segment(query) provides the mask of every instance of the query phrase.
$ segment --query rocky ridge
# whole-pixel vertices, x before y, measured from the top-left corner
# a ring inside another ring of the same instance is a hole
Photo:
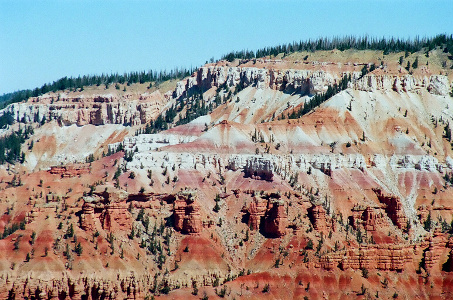
[[[360,71],[353,70],[366,64],[356,64],[346,63],[343,67],[333,64],[336,68],[332,70],[294,69],[277,69],[271,66],[262,68],[254,67],[239,67],[225,66],[219,65],[200,67],[190,78],[177,82],[175,90],[162,94],[158,91],[152,93],[116,95],[111,94],[86,96],[69,96],[65,94],[47,95],[29,99],[26,103],[16,103],[3,110],[3,113],[11,113],[16,122],[29,123],[55,119],[65,125],[76,124],[80,126],[87,124],[99,125],[112,124],[124,124],[135,125],[146,124],[155,118],[178,99],[199,90],[204,91],[225,86],[229,88],[239,86],[243,88],[252,86],[260,90],[270,89],[279,91],[296,92],[302,95],[312,95],[326,91],[329,85],[338,84],[342,77],[350,74],[352,79],[350,87],[363,91],[393,90],[399,92],[414,92],[422,89],[436,95],[446,96],[451,90],[449,79],[444,75],[430,75],[428,69],[424,75],[411,75],[399,70],[400,74],[386,71],[385,67],[363,76]]]
[[[412,75],[401,68],[393,71],[383,66],[364,76],[359,71],[366,64],[294,63],[291,68],[283,67],[283,61],[262,61],[251,67],[252,61],[203,67],[164,95],[120,97],[116,96],[95,96],[84,98],[46,96],[8,107],[17,122],[55,120],[38,130],[54,130],[54,123],[75,131],[78,127],[102,129],[103,124],[142,125],[194,92],[204,92],[202,100],[209,104],[219,92],[223,98],[231,90],[241,90],[210,113],[188,124],[155,134],[139,134],[103,143],[115,150],[121,142],[125,149],[87,164],[56,166],[47,171],[25,172],[15,167],[5,170],[0,186],[0,228],[8,234],[0,242],[0,248],[5,255],[0,260],[0,298],[71,299],[142,299],[156,295],[186,299],[191,293],[213,297],[223,292],[234,297],[333,298],[356,296],[373,297],[377,291],[381,297],[391,298],[395,291],[410,298],[452,298],[452,288],[451,198],[453,194],[450,180],[453,170],[451,143],[444,134],[447,124],[453,122],[448,76],[431,74],[426,67]],[[346,74],[352,74],[352,81],[348,88],[305,116],[292,120],[280,118],[309,100],[308,95],[325,91],[329,85],[336,83]],[[255,108],[272,103],[277,107],[263,113]],[[26,225],[9,234],[8,228],[23,221]],[[35,147],[51,144],[44,137]],[[240,119],[244,114],[260,116]]]

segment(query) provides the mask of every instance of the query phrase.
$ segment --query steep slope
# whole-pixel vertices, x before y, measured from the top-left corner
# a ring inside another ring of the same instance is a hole
[[[450,73],[439,65],[445,57],[441,49],[434,49],[425,63],[422,53],[409,54],[408,60],[420,55],[420,67],[410,73],[398,64],[399,53],[386,56],[377,51],[326,51],[230,62],[222,61],[202,67],[191,76],[176,83],[170,91],[105,94],[91,91],[85,95],[46,95],[7,107],[2,113],[12,113],[15,123],[1,133],[6,134],[30,121],[36,132],[21,148],[26,152],[25,164],[2,165],[0,188],[0,232],[4,232],[0,241],[0,298],[70,299],[142,299],[153,296],[185,299],[192,297],[299,298],[399,297],[448,299],[452,297],[452,231],[453,161],[452,144],[447,132],[453,121]],[[346,87],[309,113],[293,120],[287,117],[340,82],[345,75],[352,75]],[[95,154],[93,162],[83,163],[88,154]],[[155,126],[163,119],[169,128]]]

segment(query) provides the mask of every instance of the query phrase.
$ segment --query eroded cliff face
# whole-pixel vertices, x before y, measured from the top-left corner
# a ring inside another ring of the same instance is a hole
[[[450,278],[452,244],[439,222],[435,229],[420,236],[397,217],[406,212],[391,203],[403,201],[393,194],[370,190],[369,199],[365,200],[352,191],[350,199],[341,199],[342,210],[334,208],[340,206],[334,198],[328,201],[307,185],[299,191],[288,189],[276,177],[271,183],[260,178],[247,179],[240,175],[241,180],[253,180],[251,187],[264,183],[275,185],[267,190],[237,189],[238,185],[220,184],[224,191],[214,198],[217,187],[210,182],[218,177],[213,173],[203,181],[194,172],[189,180],[180,173],[179,179],[184,186],[196,181],[199,191],[175,188],[173,192],[133,192],[133,182],[127,173],[119,176],[119,185],[128,182],[129,194],[122,191],[96,192],[79,200],[70,194],[61,203],[57,195],[67,194],[67,186],[76,178],[47,172],[51,178],[44,178],[43,187],[34,186],[36,193],[56,180],[61,188],[54,186],[52,195],[34,199],[33,217],[28,217],[26,229],[13,234],[6,240],[0,240],[0,245],[7,255],[0,261],[2,294],[6,298],[36,297],[35,299],[61,298],[78,299],[115,299],[119,297],[130,299],[141,299],[152,295],[190,291],[195,280],[200,290],[213,296],[216,282],[225,283],[232,291],[240,293],[241,283],[250,288],[262,274],[284,273],[296,281],[296,286],[289,288],[287,297],[298,295],[298,282],[318,288],[318,282],[300,276],[307,274],[354,277],[345,292],[360,288],[362,283],[372,290],[374,286],[363,276],[387,278],[389,290],[397,287],[396,278],[408,276],[427,283],[432,295],[440,290],[450,296],[448,289],[442,289],[438,278]],[[92,169],[100,173],[116,162],[107,157],[93,164]],[[17,191],[23,195],[35,177],[23,176],[25,186]],[[331,175],[320,173],[329,186],[339,174],[334,170]],[[279,280],[264,276],[263,282],[267,282],[276,288]],[[73,224],[76,237],[67,237],[69,224]],[[63,229],[55,229],[58,222],[55,211],[64,222]],[[84,250],[79,257],[75,249],[79,242]],[[153,183],[161,185],[157,175],[152,173]],[[23,259],[33,248],[34,253],[27,262]],[[212,211],[215,201],[220,202],[220,210]],[[86,190],[74,185],[70,186],[79,193]],[[31,242],[31,231],[36,229],[37,237]],[[12,209],[13,220],[21,214]],[[343,190],[352,187],[351,183],[344,183]],[[418,220],[411,219],[410,224],[414,228]],[[70,245],[69,255],[65,254],[66,244]],[[14,250],[15,240],[19,240],[18,250]],[[225,172],[227,182],[233,179]],[[81,270],[94,270],[89,275]],[[17,262],[14,266],[4,261]],[[45,264],[52,270],[42,269]],[[50,215],[50,221],[46,221],[46,215]]]
[[[393,90],[399,92],[419,92],[422,90],[426,90],[430,93],[436,95],[447,96],[451,90],[449,81],[447,75],[434,75],[419,77],[407,74],[405,75],[390,75],[376,71],[377,74],[372,73],[364,76],[357,80],[353,84],[354,88],[363,91],[376,91],[380,90],[387,91]]]
[[[56,278],[49,280],[45,278],[36,279],[31,276],[18,280],[12,281],[7,277],[2,276],[0,286],[1,286],[0,295],[1,299],[69,299],[74,299],[78,300],[87,299],[144,299],[145,291],[142,291],[143,283],[150,278],[141,278],[139,279],[134,276],[118,276],[117,281],[81,276],[75,278],[69,275],[63,273],[63,278]]]
[[[196,121],[200,128],[200,132],[223,121],[251,124],[273,121],[290,114],[312,100],[311,96],[327,91],[328,87],[338,83],[346,75],[351,75],[349,89],[335,96],[342,100],[330,101],[336,107],[342,102],[342,109],[347,110],[344,122],[353,122],[346,125],[354,128],[341,130],[337,127],[325,133],[317,131],[317,137],[303,129],[289,133],[285,136],[263,131],[264,141],[271,140],[286,144],[288,148],[299,148],[301,143],[307,146],[317,146],[324,143],[341,143],[357,141],[363,131],[365,139],[375,139],[369,129],[376,115],[384,116],[377,111],[382,105],[386,111],[389,105],[397,106],[400,111],[406,111],[408,107],[406,96],[424,98],[437,98],[431,109],[424,104],[425,116],[430,115],[447,123],[450,117],[447,106],[441,107],[436,104],[443,98],[447,97],[451,88],[448,76],[433,74],[426,66],[411,76],[403,67],[395,70],[383,64],[373,71],[363,76],[359,69],[370,64],[321,62],[317,63],[291,63],[295,68],[288,68],[288,63],[269,62],[262,60],[254,68],[249,60],[235,65],[221,62],[199,68],[192,76],[176,83],[175,88],[163,94],[159,91],[154,92],[105,94],[90,93],[77,95],[62,93],[48,94],[11,105],[1,111],[0,115],[10,113],[17,124],[34,124],[36,131],[36,137],[61,140],[65,130],[60,128],[75,125],[82,128],[88,125],[96,125],[95,131],[103,132],[101,126],[118,126],[118,139],[124,139],[123,134],[132,134],[127,129],[133,126],[144,126],[171,108],[179,106],[176,121],[188,114],[180,105],[188,96],[204,92],[203,99],[207,105],[212,105],[219,94],[224,100],[229,95],[224,88],[240,92],[207,116]],[[30,155],[25,155],[30,169],[36,169],[49,167],[46,160],[53,164],[83,161],[84,157],[89,155],[88,150],[76,148],[59,153],[58,148],[70,146],[68,141],[59,146],[57,141],[54,150],[50,147],[42,151],[29,149]],[[236,141],[244,132],[237,131],[223,132],[214,132],[210,130],[211,135],[225,137],[214,145],[232,148],[248,148],[247,142]],[[107,144],[113,142],[110,135],[105,137],[101,133],[91,135],[92,143],[98,142],[93,153],[98,156],[107,151]],[[403,144],[412,144],[414,139],[402,136],[388,141],[397,149]],[[392,92],[397,92],[397,97],[402,99],[389,104],[389,98],[383,102],[382,97],[393,98]],[[404,134],[403,126],[414,125],[402,122],[393,125]],[[206,143],[212,142],[212,137],[207,134],[200,137]],[[388,123],[396,116],[394,111],[388,110]],[[321,126],[324,121],[322,117],[314,122]],[[52,123],[43,130],[38,124]],[[362,99],[366,94],[371,98],[364,104]],[[404,154],[409,147],[403,147],[399,154]],[[415,144],[411,153],[420,149]],[[80,140],[79,136],[74,136],[74,140]],[[366,122],[360,120],[364,115]],[[421,131],[416,138],[420,140]],[[65,154],[74,151],[73,155]],[[8,129],[4,134],[12,131]]]
[[[261,230],[266,235],[272,237],[283,237],[287,232],[288,222],[286,210],[283,201],[274,198],[264,199],[255,195],[249,207],[245,208],[247,219],[248,219],[247,223],[251,230]]]
[[[111,193],[103,192],[105,193],[85,197],[80,219],[80,225],[82,229],[92,231],[100,225],[102,229],[110,232],[123,231],[129,231],[131,227],[132,222],[130,214],[128,211],[127,194],[123,192],[115,193]]]
[[[230,296],[289,298],[347,298],[353,295],[392,297],[396,291],[408,298],[452,298],[453,265],[451,233],[453,165],[451,143],[446,137],[447,124],[452,124],[450,84],[447,76],[434,74],[425,67],[412,75],[401,68],[393,70],[385,65],[363,76],[360,70],[369,63],[294,62],[257,60],[204,66],[167,93],[81,96],[47,95],[7,107],[17,123],[47,123],[37,128],[33,149],[27,152],[28,163],[33,164],[37,172],[24,172],[19,166],[1,169],[0,194],[0,232],[7,232],[0,245],[0,298],[71,299],[142,299],[158,295],[184,299],[191,295],[215,297],[225,287]],[[227,86],[234,94],[208,114],[186,124],[155,134],[128,135],[123,129],[146,124],[193,93],[204,92],[202,99],[209,106],[217,96],[228,96]],[[302,118],[288,120],[286,116],[312,99],[310,95],[326,91],[329,85],[337,84],[344,75],[351,75],[350,86]],[[95,162],[73,165],[68,162],[82,161],[97,148]],[[120,142],[125,150],[105,157],[100,154],[108,148],[119,149]],[[49,171],[39,171],[39,159],[52,163]],[[9,232],[23,220],[26,226]],[[85,138],[102,134],[95,141]]]
[[[119,95],[108,95],[68,96],[64,93],[55,95],[45,95],[34,98],[30,98],[26,103],[16,103],[9,106],[5,109],[3,113],[10,113],[16,122],[29,124],[35,122],[39,123],[57,119],[62,125],[70,125],[75,124],[79,126],[90,124],[95,125],[118,124],[136,125],[145,124],[156,118],[163,109],[167,101],[164,96],[157,92],[150,94],[135,95],[131,94]]]
[[[174,217],[175,229],[184,233],[192,234],[196,234],[201,232],[202,228],[201,210],[196,198],[196,193],[186,192],[181,192],[177,194],[176,199],[174,203]]]
[[[277,69],[267,69],[252,67],[235,67],[211,66],[200,68],[192,78],[196,78],[196,82],[189,78],[186,83],[180,82],[179,87],[175,93],[176,97],[181,96],[184,92],[196,85],[201,89],[207,90],[213,87],[219,87],[225,84],[230,88],[239,84],[243,87],[251,86],[255,86],[259,89],[264,89],[269,88],[279,90],[291,90],[312,94],[325,91],[327,85],[334,84],[338,77],[323,71],[300,70],[294,69],[281,70]]]
[[[446,75],[430,75],[427,69],[424,75],[410,75],[404,70],[400,68],[399,72],[390,72],[384,68],[379,68],[363,77],[360,71],[354,71],[350,63],[346,63],[343,69],[350,69],[344,72],[341,68],[330,70],[296,69],[281,69],[272,66],[268,68],[216,66],[202,67],[189,78],[179,82],[172,96],[179,98],[195,88],[206,91],[214,87],[218,88],[224,85],[231,87],[239,85],[243,88],[253,86],[260,90],[265,89],[294,92],[313,95],[327,90],[328,85],[338,84],[341,78],[346,75],[350,75],[352,81],[350,86],[356,89],[364,91],[391,90],[406,92],[411,92],[421,89],[427,90],[432,94],[445,96],[451,91],[449,79]]]
[[[447,75],[433,75],[427,67],[421,67],[421,71],[414,75],[409,74],[401,67],[397,70],[390,70],[384,64],[372,72],[363,76],[360,69],[371,64],[346,63],[342,64],[329,62],[321,63],[302,64],[293,69],[279,66],[274,63],[264,63],[259,67],[250,67],[248,61],[238,66],[232,66],[220,61],[218,64],[201,67],[190,77],[176,83],[175,89],[162,94],[158,90],[152,93],[132,94],[108,94],[69,96],[64,93],[30,98],[26,103],[16,103],[4,109],[2,113],[10,112],[16,122],[27,123],[57,120],[65,125],[77,124],[79,126],[90,124],[96,125],[117,124],[137,125],[146,124],[153,120],[178,100],[199,91],[205,92],[213,88],[217,89],[225,86],[230,88],[239,86],[242,88],[253,87],[258,90],[281,91],[288,93],[296,93],[302,95],[313,95],[327,91],[328,87],[338,83],[346,74],[351,76],[349,87],[363,91],[381,91],[414,92],[427,91],[433,95],[447,96],[452,89]]]

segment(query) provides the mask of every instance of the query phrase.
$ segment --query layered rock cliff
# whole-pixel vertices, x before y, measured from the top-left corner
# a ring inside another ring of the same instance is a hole
[[[145,124],[156,118],[158,114],[162,111],[166,103],[165,97],[158,92],[150,94],[134,95],[133,94],[119,95],[68,96],[62,93],[55,95],[45,95],[34,98],[30,98],[26,103],[14,103],[3,110],[3,113],[10,113],[16,122],[29,124],[35,122],[44,122],[53,120],[57,120],[64,125],[69,125],[74,124],[81,126],[88,124],[98,125],[113,124],[136,125]]]
[[[326,91],[328,86],[339,82],[342,77],[350,74],[352,80],[351,87],[364,91],[391,90],[409,92],[419,89],[423,89],[427,90],[431,93],[445,96],[451,91],[448,77],[444,75],[436,75],[414,76],[404,72],[393,74],[387,71],[383,68],[364,76],[358,71],[342,71],[340,67],[334,71],[314,70],[309,68],[305,69],[288,69],[245,67],[213,66],[202,67],[189,78],[183,81],[178,82],[177,86],[173,94],[174,97],[179,98],[195,88],[206,91],[214,87],[220,87],[224,85],[231,87],[239,85],[243,88],[250,86],[254,86],[258,89],[268,89],[296,92],[311,95]],[[346,63],[345,68],[352,64]]]
[[[17,165],[0,169],[0,209],[4,212],[0,219],[0,298],[69,299],[141,299],[169,293],[169,298],[224,295],[235,297],[340,298],[365,293],[364,297],[391,297],[405,287],[400,297],[422,298],[427,295],[449,298],[451,294],[452,246],[451,238],[452,150],[447,130],[453,119],[451,112],[450,82],[447,76],[434,74],[425,67],[410,74],[401,68],[392,70],[384,64],[364,76],[360,70],[371,63],[310,62],[277,60],[254,60],[204,66],[167,93],[76,96],[50,94],[5,108],[20,123],[48,123],[36,128],[37,136],[22,148],[30,162],[40,159],[53,164],[51,170],[27,173]],[[208,106],[221,98],[210,113],[191,122],[156,134],[141,134],[125,137],[124,128],[148,123],[170,107],[183,115],[195,104],[187,99],[190,94]],[[287,119],[288,115],[340,80],[345,75],[352,75],[349,87],[299,119]],[[82,161],[96,149],[101,149],[85,163],[74,167],[60,162],[70,162],[71,148],[79,151],[78,161]],[[104,156],[109,144],[117,153]],[[285,285],[285,294],[272,293]],[[87,136],[98,139],[93,144]],[[71,135],[79,129],[83,134]]]
[[[175,229],[181,232],[191,234],[196,234],[201,232],[202,228],[202,224],[200,208],[197,202],[196,198],[196,194],[189,192],[181,192],[177,194],[176,199],[174,203],[174,217]]]
[[[85,230],[94,231],[99,224],[105,231],[129,231],[132,225],[130,213],[128,212],[127,197],[127,193],[110,193],[104,192],[104,193],[92,196],[85,197],[80,220],[80,227]]]

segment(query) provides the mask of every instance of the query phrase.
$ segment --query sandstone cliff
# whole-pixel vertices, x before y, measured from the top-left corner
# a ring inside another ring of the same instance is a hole
[[[138,125],[147,123],[151,120],[155,119],[163,109],[166,103],[165,97],[158,92],[153,92],[155,93],[138,95],[127,94],[122,96],[116,95],[68,96],[66,94],[50,95],[45,95],[35,98],[30,98],[26,103],[15,103],[7,107],[3,113],[11,113],[16,122],[25,123],[42,122],[53,120],[57,120],[64,125],[69,125],[74,124],[81,126],[88,124],[98,125],[113,124]]]

